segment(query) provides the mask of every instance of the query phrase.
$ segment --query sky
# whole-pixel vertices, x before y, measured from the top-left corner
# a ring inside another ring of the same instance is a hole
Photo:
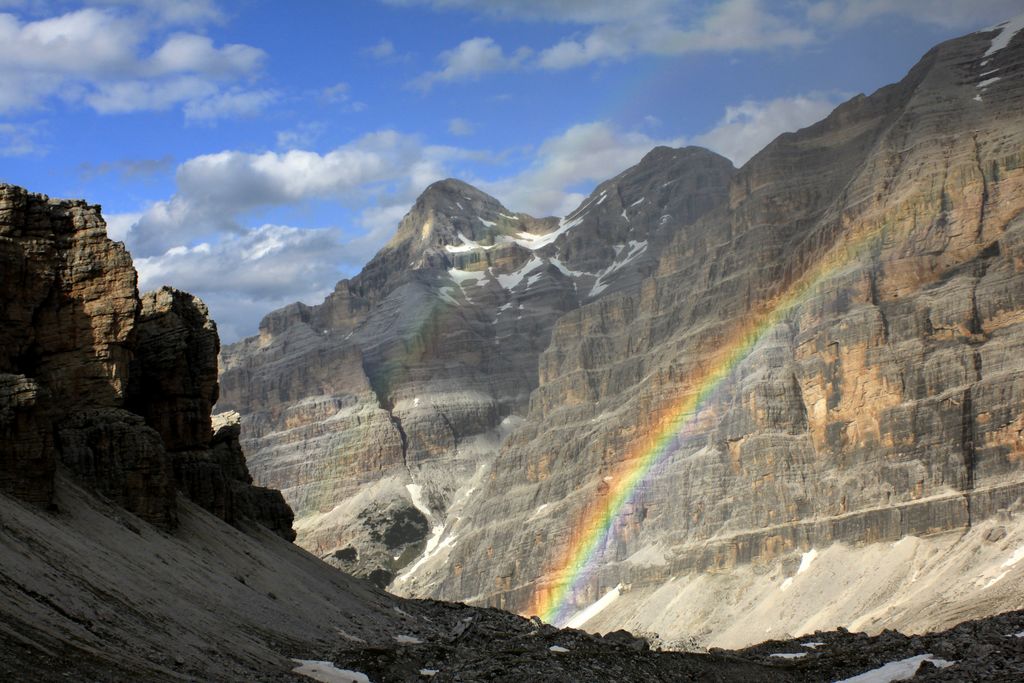
[[[143,291],[168,284],[197,294],[207,303],[226,343],[256,333],[261,316],[294,300],[318,304],[342,277],[353,276],[393,234],[400,220],[427,184],[450,176],[465,180],[498,197],[511,211],[565,216],[600,182],[631,166],[655,145],[709,147],[741,165],[778,134],[812,124],[842,101],[899,80],[932,45],[1024,13],[1024,0],[374,0],[85,0],[0,0],[0,179],[54,197],[83,198],[102,205],[111,238],[124,241],[134,258]]]

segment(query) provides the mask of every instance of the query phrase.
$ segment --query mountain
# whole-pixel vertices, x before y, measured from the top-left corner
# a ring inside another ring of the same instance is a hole
[[[138,296],[135,272],[122,244],[109,241],[98,206],[52,199],[0,184],[0,307],[4,344],[0,349],[0,558],[0,679],[16,681],[276,681],[543,680],[547,681],[696,680],[829,681],[885,666],[907,671],[956,666],[955,673],[979,677],[1018,672],[1024,659],[1005,643],[1024,626],[1024,611],[964,624],[948,632],[912,638],[893,633],[874,638],[846,632],[815,633],[821,651],[799,658],[808,646],[798,641],[770,642],[744,652],[691,653],[653,651],[651,642],[618,629],[603,636],[554,626],[493,609],[397,597],[336,570],[292,544],[291,515],[279,492],[252,486],[239,445],[237,416],[209,414],[219,390],[216,377],[217,333],[203,303],[189,294],[168,288]]]
[[[266,316],[259,335],[222,351],[222,406],[241,412],[249,466],[258,482],[280,488],[296,512],[298,542],[315,553],[405,594],[463,600],[601,630],[623,627],[728,647],[839,624],[876,630],[892,625],[919,631],[1022,606],[1024,528],[1014,516],[1024,492],[1024,172],[1024,36],[1005,23],[934,47],[900,82],[849,100],[818,124],[778,138],[738,170],[704,149],[658,150],[604,185],[562,221],[525,217],[455,180],[428,187],[382,252],[319,306],[295,305]]]
[[[295,304],[265,316],[258,335],[222,350],[220,408],[242,413],[248,466],[261,484],[281,489],[294,510],[300,544],[336,565],[387,584],[400,569],[422,553],[468,489],[477,485],[505,436],[528,408],[531,393],[538,387],[538,361],[558,317],[617,291],[633,291],[656,266],[651,255],[669,240],[674,225],[688,225],[724,202],[734,169],[728,160],[703,149],[653,150],[640,164],[602,185],[588,203],[561,221],[512,213],[493,198],[458,180],[445,180],[428,187],[402,221],[395,236],[355,279],[342,281],[319,307]]]

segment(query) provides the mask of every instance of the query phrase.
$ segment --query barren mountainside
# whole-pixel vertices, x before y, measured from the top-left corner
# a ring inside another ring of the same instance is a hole
[[[409,594],[493,605],[563,623],[604,596],[610,606],[592,623],[734,646],[764,637],[765,622],[725,623],[709,603],[722,600],[764,611],[772,633],[852,623],[924,630],[1021,604],[1023,531],[1011,519],[1024,487],[1024,117],[1024,37],[996,27],[934,47],[899,83],[848,101],[816,125],[778,138],[739,170],[709,151],[659,149],[596,190],[577,210],[560,221],[516,215],[462,182],[444,181],[427,189],[375,260],[317,307],[293,306],[266,316],[259,335],[222,352],[222,406],[242,413],[250,469],[261,484],[280,487],[295,510],[299,544],[337,564]],[[769,607],[811,588],[840,606],[816,618],[798,610],[772,621]],[[867,599],[858,593],[857,561],[899,568]],[[702,611],[673,598],[705,593]],[[915,583],[923,571],[945,579]]]

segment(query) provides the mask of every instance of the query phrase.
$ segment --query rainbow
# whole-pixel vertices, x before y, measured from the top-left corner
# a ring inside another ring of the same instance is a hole
[[[537,585],[525,614],[538,616],[549,624],[562,625],[572,616],[574,594],[580,591],[598,566],[624,510],[629,508],[653,471],[677,450],[677,436],[686,430],[702,407],[771,328],[785,319],[826,280],[840,274],[843,269],[857,262],[867,251],[876,249],[885,238],[886,229],[880,227],[859,237],[852,237],[834,244],[817,263],[777,296],[764,302],[733,328],[725,340],[712,354],[712,358],[690,381],[691,390],[665,412],[651,436],[635,444],[626,454],[606,494],[588,508],[573,527],[576,532],[552,565],[547,581]]]

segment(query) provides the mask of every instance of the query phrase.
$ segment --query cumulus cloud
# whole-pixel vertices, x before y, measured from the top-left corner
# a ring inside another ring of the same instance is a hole
[[[213,111],[225,83],[251,77],[259,71],[267,55],[260,49],[244,44],[215,45],[207,36],[180,31],[165,35],[168,26],[152,19],[158,15],[167,23],[200,22],[219,17],[219,10],[210,2],[173,3],[109,1],[106,7],[88,7],[33,21],[23,21],[12,13],[0,13],[0,112],[39,107],[52,98],[88,105],[100,113],[123,113],[144,110],[161,110],[184,103],[196,102],[197,112]],[[253,101],[257,96],[234,88],[226,101]],[[152,43],[158,46],[150,52],[145,48]]]
[[[229,236],[215,244],[201,243],[191,247],[175,247],[159,255],[134,259],[140,276],[139,289],[144,292],[168,284],[196,293],[209,305],[225,342],[255,331],[255,322],[266,312],[297,300],[317,302],[332,290],[340,276],[339,266],[349,260],[339,232],[333,228],[314,229],[280,225],[265,224],[240,234]]]
[[[656,145],[678,146],[684,143],[682,138],[658,140],[640,132],[619,131],[607,122],[592,122],[573,126],[560,135],[547,139],[540,145],[530,166],[514,176],[490,182],[480,182],[481,187],[499,198],[510,208],[537,216],[554,215],[566,215],[584,199],[586,195],[574,189],[581,184],[591,185],[604,180],[638,161]]]
[[[748,100],[736,105],[727,107],[725,114],[713,129],[693,139],[694,144],[704,146],[729,158],[739,167],[781,133],[797,130],[825,118],[839,102],[825,95],[813,94],[786,98],[780,98],[763,102]]]
[[[371,204],[383,197],[394,203],[410,202],[424,186],[447,175],[449,162],[461,159],[486,159],[486,154],[453,147],[424,145],[418,136],[383,130],[365,135],[325,153],[296,149],[279,152],[250,153],[232,150],[198,156],[183,162],[176,171],[177,192],[169,199],[155,202],[147,208],[128,236],[129,247],[136,256],[153,256],[174,247],[187,246],[211,233],[240,234],[244,232],[243,216],[257,209],[327,199],[355,205]]]
[[[489,37],[477,37],[462,42],[455,48],[442,52],[438,58],[443,65],[441,69],[422,74],[408,84],[413,88],[422,91],[429,91],[436,83],[475,80],[488,73],[512,70],[518,68],[531,53],[530,48],[522,47],[512,54],[506,54],[501,46]]]

